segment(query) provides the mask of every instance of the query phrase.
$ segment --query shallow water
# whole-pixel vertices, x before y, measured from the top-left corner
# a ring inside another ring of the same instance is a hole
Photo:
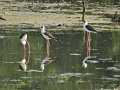
[[[59,34],[55,31],[54,34],[59,40],[58,42],[51,40],[50,41],[50,50],[49,57],[57,57],[57,58],[49,63],[46,64],[43,71],[40,69],[42,61],[46,58],[46,41],[42,36],[42,35],[37,32],[28,32],[28,40],[30,44],[31,50],[30,55],[29,57],[28,50],[28,48],[26,54],[27,52],[26,61],[30,57],[30,61],[27,65],[27,73],[26,73],[19,68],[19,65],[24,55],[23,51],[23,47],[19,40],[20,32],[15,32],[11,33],[1,32],[0,37],[0,86],[0,90],[74,90],[88,90],[113,89],[118,87],[120,83],[120,50],[120,42],[119,38],[120,36],[120,32],[109,32],[93,33],[92,32],[91,37],[89,57],[87,55],[88,50],[87,45],[87,34],[83,32],[78,31],[74,32],[68,31],[63,34]],[[82,66],[84,61],[87,65],[87,67]]]

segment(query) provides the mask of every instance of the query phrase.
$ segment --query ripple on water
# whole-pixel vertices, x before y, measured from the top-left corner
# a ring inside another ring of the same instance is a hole
[[[40,58],[36,58],[33,60],[40,61],[42,60]]]
[[[95,60],[89,60],[90,63],[99,63],[99,61]]]
[[[99,61],[108,61],[113,59],[111,58],[108,58],[104,59],[99,59]]]
[[[62,74],[56,75],[56,77],[60,78],[63,77],[61,78],[72,77],[81,77],[85,76],[92,75],[92,73],[66,73]]]
[[[118,64],[116,64],[113,66],[119,67],[120,67],[120,66],[119,62]]]
[[[75,82],[82,83],[86,81],[78,80]]]
[[[115,75],[112,77],[120,78],[120,75]]]
[[[26,71],[27,73],[32,72],[42,72],[44,71],[36,70],[28,70]],[[19,72],[22,70],[19,70],[21,69],[17,70]]]
[[[23,80],[19,79],[15,79],[5,78],[5,79],[0,81],[4,82],[8,81],[13,82],[21,82]]]
[[[115,67],[107,67],[106,71],[107,70],[114,71],[120,71],[120,69],[119,69]]]
[[[42,72],[44,71],[34,70],[29,70],[26,72]]]
[[[103,70],[105,68],[94,68],[98,70]]]
[[[93,51],[97,51],[99,49],[90,49]]]
[[[66,81],[62,80],[57,80],[57,83],[64,83]]]
[[[72,53],[68,55],[74,55],[72,56],[77,55],[82,55],[78,53]]]
[[[12,64],[16,62],[2,62],[5,63]]]
[[[23,79],[29,79],[33,77],[31,77],[19,77]]]
[[[119,79],[117,78],[106,78],[106,80],[111,81],[119,81]]]
[[[6,36],[0,36],[1,39],[5,37]]]
[[[110,77],[112,78],[105,76],[104,76],[101,78],[98,79],[105,80],[106,82],[109,81],[119,81],[119,78]]]
[[[57,83],[65,83],[66,81],[67,80],[63,78],[70,78],[74,77],[78,78],[83,77],[90,75],[92,75],[92,73],[66,73],[57,75],[51,76],[48,77],[54,79],[54,78],[57,79]],[[85,82],[87,81],[77,80],[79,81],[74,81],[77,82]]]

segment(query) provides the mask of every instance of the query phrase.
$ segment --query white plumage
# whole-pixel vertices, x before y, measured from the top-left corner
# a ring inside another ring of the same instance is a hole
[[[92,26],[88,25],[88,22],[86,20],[83,25],[84,29],[88,32],[90,32],[97,33],[97,32]]]
[[[45,30],[45,26],[42,26],[41,29],[41,33],[45,39],[49,40],[50,39],[55,39],[53,40],[58,41],[54,36]]]
[[[27,70],[26,59],[23,59],[20,63],[20,67],[25,73]]]
[[[26,45],[27,38],[27,34],[23,34],[20,36],[20,40],[23,45]]]

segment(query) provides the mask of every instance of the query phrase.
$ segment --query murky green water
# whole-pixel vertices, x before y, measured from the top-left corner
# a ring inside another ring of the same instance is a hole
[[[42,36],[41,34],[38,34],[38,32],[34,32],[28,33],[28,40],[30,43],[31,50],[30,57],[30,61],[27,65],[27,73],[26,73],[19,68],[20,61],[23,59],[23,47],[19,40],[20,31],[16,33],[1,32],[0,43],[0,90],[88,90],[113,89],[118,87],[120,83],[120,32],[104,32],[95,34],[91,34],[91,40],[90,47],[91,45],[90,53],[90,57],[97,57],[88,61],[87,62],[87,66],[86,68],[82,67],[83,61],[87,56],[87,40],[86,33],[77,31],[76,32],[72,32],[70,33],[66,32],[65,34],[59,34],[55,31],[55,35],[59,40],[58,42],[51,40],[50,43],[51,43],[49,57],[57,57],[53,62],[46,64],[43,72],[40,68],[42,60],[46,58],[46,41]],[[28,58],[29,55],[27,51],[26,61],[29,57]]]

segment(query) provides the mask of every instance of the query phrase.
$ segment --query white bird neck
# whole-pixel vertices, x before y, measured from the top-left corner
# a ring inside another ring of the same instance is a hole
[[[85,21],[84,26],[88,25],[88,23],[89,22]]]
[[[45,30],[45,27],[43,26],[41,30],[41,32],[43,32],[44,34]]]

